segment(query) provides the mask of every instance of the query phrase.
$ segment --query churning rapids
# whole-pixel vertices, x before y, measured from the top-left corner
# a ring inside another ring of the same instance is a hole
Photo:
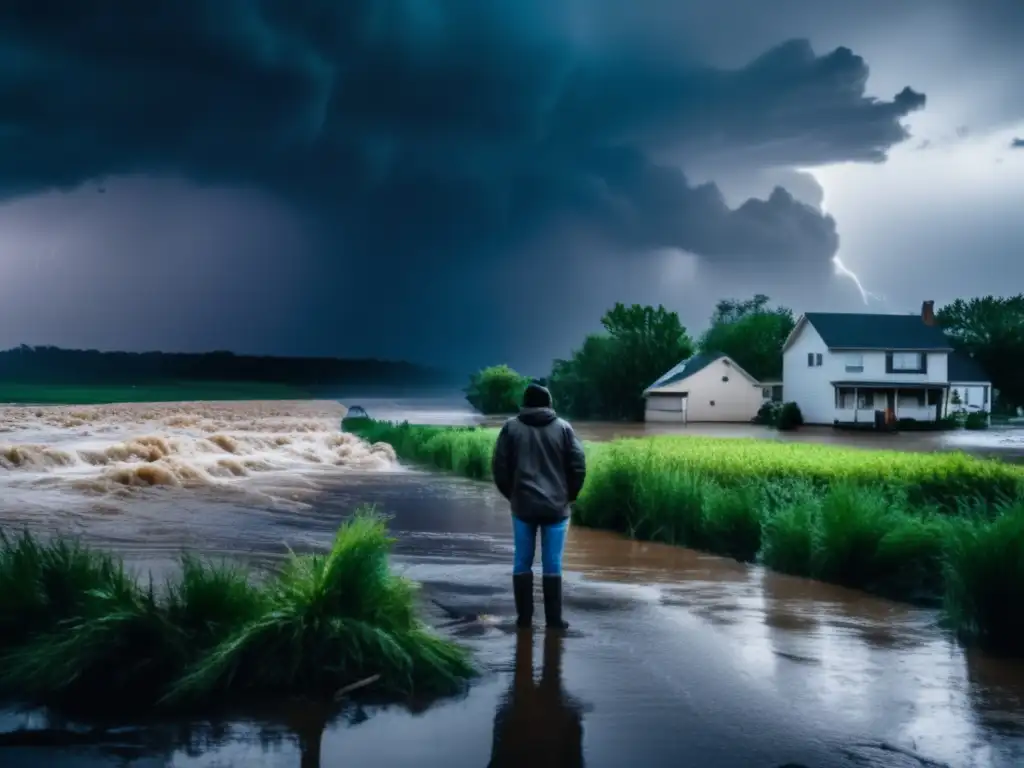
[[[16,501],[38,505],[106,501],[111,504],[141,499],[146,491],[167,488],[202,490],[218,495],[251,493],[271,502],[300,504],[316,487],[315,476],[330,470],[388,471],[398,469],[393,449],[385,443],[371,446],[339,430],[345,407],[329,402],[131,404],[112,406],[70,407],[0,407],[0,486],[4,507]]]
[[[856,766],[952,766],[956,768],[1024,766],[1024,665],[966,651],[940,628],[936,613],[678,548],[629,541],[603,531],[571,528],[566,555],[566,610],[574,631],[559,645],[546,644],[541,630],[523,645],[509,628],[513,611],[509,581],[511,545],[507,505],[489,485],[401,467],[389,445],[368,445],[339,430],[345,407],[331,401],[0,408],[0,524],[6,530],[75,533],[93,545],[115,550],[140,571],[172,568],[181,549],[255,560],[326,547],[339,523],[362,502],[381,506],[397,539],[395,565],[423,585],[424,593],[464,620],[455,629],[487,671],[463,699],[441,703],[414,717],[399,708],[350,712],[309,736],[290,705],[258,722],[136,724],[116,732],[116,743],[60,750],[3,746],[3,732],[27,724],[54,724],[45,713],[0,712],[0,762],[3,766],[152,767],[337,765],[474,767],[501,764],[501,751],[526,746],[562,727],[567,700],[579,701],[582,720],[556,737],[577,740],[590,768],[627,765],[733,768],[852,768]],[[373,416],[431,423],[471,423],[478,420],[455,397],[435,400],[359,401]],[[496,712],[507,712],[510,686],[523,685],[534,662],[549,673],[502,728],[520,728],[522,735],[496,738]],[[603,425],[579,425],[584,437],[608,437]]]

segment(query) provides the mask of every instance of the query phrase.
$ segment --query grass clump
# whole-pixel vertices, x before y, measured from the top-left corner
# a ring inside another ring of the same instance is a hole
[[[755,561],[779,571],[864,589],[894,598],[943,605],[951,621],[965,634],[1024,654],[1024,619],[1019,609],[1024,601],[1024,470],[1019,467],[953,453],[933,454],[874,451],[763,440],[690,437],[656,437],[587,444],[588,480],[572,514],[575,523],[620,532],[632,537],[692,547],[746,561]],[[497,430],[401,425],[361,420],[350,429],[368,440],[391,443],[400,458],[481,479],[487,478]]]
[[[464,650],[432,632],[415,617],[415,584],[391,572],[387,559],[392,545],[382,517],[365,507],[340,528],[330,551],[322,555],[292,555],[280,572],[258,581],[239,566],[210,564],[186,555],[179,576],[165,585],[139,584],[115,558],[64,540],[41,543],[29,536],[0,540],[0,688],[9,697],[67,707],[100,701],[130,707],[201,706],[211,702],[279,695],[327,696],[361,679],[377,676],[374,693],[395,697],[454,694],[474,671]],[[30,619],[18,629],[21,615]]]
[[[947,546],[945,604],[950,618],[962,635],[974,638],[998,650],[1020,653],[1024,650],[1024,591],[1024,499],[1001,506],[994,518],[985,511],[968,515],[952,529]]]
[[[171,688],[169,699],[204,698],[226,692],[283,693],[298,690],[325,696],[353,682],[380,674],[380,686],[389,693],[404,695],[420,689],[429,692],[455,690],[472,670],[462,650],[429,634],[414,614],[415,584],[391,572],[387,560],[392,543],[380,518],[364,515],[341,528],[329,554],[291,557],[276,578],[268,582],[262,593],[262,610],[246,620],[194,664]]]

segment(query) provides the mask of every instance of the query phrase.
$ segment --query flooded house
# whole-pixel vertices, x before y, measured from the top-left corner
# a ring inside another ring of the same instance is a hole
[[[786,399],[797,403],[807,424],[834,425],[892,425],[899,422],[938,422],[957,408],[956,399],[981,400],[987,405],[991,398],[991,383],[974,361],[956,354],[949,339],[935,321],[933,301],[925,301],[919,314],[835,313],[803,313],[783,347],[783,382]]]
[[[727,355],[719,353],[701,353],[681,362],[665,373],[645,390],[645,422],[699,423],[703,422],[748,423],[753,420],[764,401],[772,397],[773,388],[762,384]]]

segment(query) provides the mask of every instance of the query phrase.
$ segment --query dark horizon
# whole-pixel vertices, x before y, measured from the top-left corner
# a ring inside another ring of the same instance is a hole
[[[119,350],[69,349],[50,346],[22,346],[0,351],[0,381],[48,384],[107,385],[117,383],[132,384],[173,381],[228,381],[277,383],[322,389],[357,386],[383,386],[403,388],[453,387],[462,377],[452,371],[407,361],[372,358],[341,358],[236,354],[229,351],[190,353],[153,351],[137,352]]]
[[[7,3],[0,9],[1,49],[12,63],[0,72],[6,110],[0,144],[0,347],[27,340],[69,348],[235,350],[279,356],[402,359],[463,371],[502,361],[523,371],[540,371],[576,346],[615,302],[666,305],[692,330],[704,325],[718,299],[763,293],[797,311],[913,308],[922,300],[998,294],[1024,282],[1024,261],[1007,257],[1023,246],[1024,154],[1012,148],[1024,131],[1023,3],[1001,0],[973,6],[954,0],[827,4],[795,0],[702,3],[527,0],[324,3],[320,0],[84,4],[77,0],[51,0],[42,13],[30,3]]]

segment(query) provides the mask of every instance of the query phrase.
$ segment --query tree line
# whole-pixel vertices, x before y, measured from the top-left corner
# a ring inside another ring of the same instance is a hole
[[[283,357],[239,355],[224,351],[204,353],[118,352],[66,349],[50,346],[22,346],[0,352],[0,381],[33,384],[104,385],[138,385],[180,381],[269,383],[289,385],[314,390],[321,387],[353,386],[388,386],[419,387],[449,384],[452,377],[435,369],[407,362],[396,362],[373,359],[345,359],[322,357]]]
[[[791,308],[773,305],[768,295],[758,294],[748,299],[724,299],[718,302],[705,331],[694,340],[675,312],[654,306],[616,304],[601,318],[602,332],[589,335],[568,358],[555,360],[549,375],[540,380],[550,388],[557,408],[570,417],[584,419],[643,421],[644,411],[643,390],[672,367],[696,353],[721,353],[729,356],[759,381],[780,381],[782,376],[782,348],[797,319]],[[997,406],[1006,410],[1024,405],[1024,294],[1006,298],[990,296],[957,300],[941,308],[935,317],[956,349],[973,357],[987,373],[998,395]],[[528,379],[507,366],[497,366],[474,373],[466,390],[468,402],[484,413],[515,412]]]

